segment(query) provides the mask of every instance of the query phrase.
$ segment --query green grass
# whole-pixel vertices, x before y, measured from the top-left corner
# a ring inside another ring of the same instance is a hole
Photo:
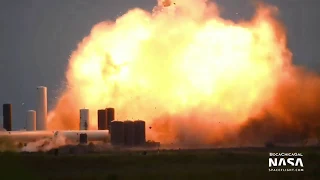
[[[146,155],[141,155],[141,152],[124,152],[100,154],[76,155],[61,155],[57,156],[40,153],[36,154],[0,153],[0,170],[2,178],[19,179],[17,178],[38,179],[103,179],[118,180],[122,179],[139,180],[161,180],[180,179],[184,180],[193,179],[197,180],[228,179],[252,179],[256,180],[267,179],[302,179],[306,180],[310,179],[320,179],[320,153],[319,149],[309,148],[280,148],[266,149],[263,148],[259,149],[198,150],[162,151],[158,154],[157,152],[150,152]],[[303,160],[305,172],[268,172],[268,162],[269,152],[300,152],[304,153]]]

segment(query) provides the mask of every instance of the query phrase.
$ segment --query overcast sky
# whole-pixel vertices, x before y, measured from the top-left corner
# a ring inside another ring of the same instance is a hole
[[[24,127],[25,123],[25,111],[31,109],[35,109],[35,100],[36,86],[43,85],[48,87],[48,92],[49,108],[53,106],[57,95],[62,86],[69,55],[76,47],[79,42],[89,33],[92,26],[99,22],[109,19],[114,19],[125,12],[129,9],[135,7],[139,7],[150,11],[156,3],[156,0],[39,0],[1,0],[0,11],[1,38],[0,45],[0,79],[1,83],[0,94],[0,103],[12,103],[13,107],[13,129],[19,129]],[[281,19],[288,28],[289,46],[294,54],[294,62],[314,70],[319,70],[320,50],[320,46],[316,43],[320,38],[320,25],[318,24],[320,15],[320,5],[319,0],[277,0],[264,0],[278,6],[281,12]],[[225,10],[222,15],[227,18],[235,20],[239,18],[248,18],[252,15],[253,9],[248,0],[217,0],[218,4],[224,6]]]

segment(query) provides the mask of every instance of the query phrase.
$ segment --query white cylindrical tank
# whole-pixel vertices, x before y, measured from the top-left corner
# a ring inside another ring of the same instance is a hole
[[[80,137],[80,134],[87,134],[88,141],[108,141],[109,139],[109,130],[81,130],[79,131],[75,130],[71,130],[69,131],[57,131],[54,133],[54,137],[56,137],[59,135],[63,136],[64,137],[69,140],[76,141],[74,142],[79,141]]]
[[[20,142],[30,142],[35,141],[46,138],[53,138],[55,132],[53,131],[14,131],[8,132],[10,131],[1,132],[0,130],[0,138],[10,138],[15,141]]]
[[[80,109],[80,130],[88,130],[89,124],[89,109]]]
[[[43,86],[39,86],[38,88],[37,86],[37,101],[36,118],[36,130],[46,130],[47,128],[47,88]]]
[[[27,111],[26,126],[26,130],[29,131],[35,131],[36,129],[36,111],[32,110],[28,110],[30,111]]]

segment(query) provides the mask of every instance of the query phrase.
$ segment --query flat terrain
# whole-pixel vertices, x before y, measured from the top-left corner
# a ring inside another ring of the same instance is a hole
[[[147,151],[146,154],[140,151],[111,152],[95,154],[71,155],[60,155],[40,153],[25,154],[15,153],[0,153],[0,167],[1,179],[69,179],[67,180],[76,179],[103,179],[118,180],[123,179],[138,180],[142,180],[146,179],[151,180],[187,179],[202,180],[206,179],[210,180],[217,179],[250,179],[255,180],[268,179],[272,180],[279,179],[287,179],[320,180],[320,148],[275,148],[249,148],[227,149],[185,150],[175,150],[151,151]],[[303,153],[304,172],[268,172],[268,164],[269,152],[296,152]]]

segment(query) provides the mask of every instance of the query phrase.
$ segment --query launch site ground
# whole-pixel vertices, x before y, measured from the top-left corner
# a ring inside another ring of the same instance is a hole
[[[240,148],[218,149],[184,150],[183,149],[136,151],[120,151],[101,153],[77,154],[64,154],[54,151],[43,153],[0,153],[0,161],[1,177],[4,179],[69,179],[84,180],[101,179],[118,180],[122,179],[139,180],[159,180],[180,179],[185,180],[189,179],[202,180],[206,179],[210,180],[217,179],[235,179],[256,180],[267,179],[271,180],[280,179],[296,179],[311,180],[320,179],[320,147],[273,147],[271,148]],[[270,152],[297,152],[303,154],[304,172],[268,172],[268,160]]]

